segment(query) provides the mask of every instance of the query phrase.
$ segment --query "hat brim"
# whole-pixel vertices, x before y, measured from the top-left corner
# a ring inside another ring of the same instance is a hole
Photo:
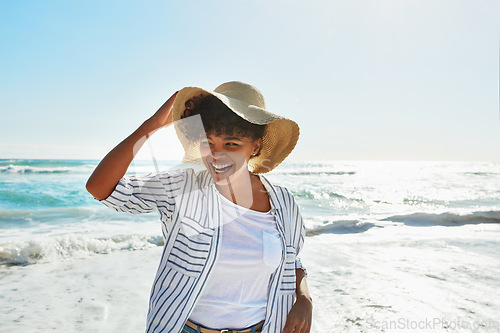
[[[186,87],[179,91],[176,96],[172,109],[172,114],[174,125],[177,135],[183,146],[185,153],[183,160],[184,163],[201,165],[203,164],[200,153],[199,144],[188,139],[184,132],[187,126],[179,126],[181,122],[191,118],[180,119],[185,109],[185,103],[193,97],[203,95],[203,96],[210,95],[214,96],[218,99],[232,111],[241,118],[253,124],[266,125],[262,141],[261,150],[258,156],[252,157],[248,164],[250,171],[254,173],[265,173],[270,171],[280,164],[291,152],[297,143],[300,132],[299,127],[294,121],[270,112],[258,106],[249,104],[243,101],[215,92],[208,91],[198,87]]]

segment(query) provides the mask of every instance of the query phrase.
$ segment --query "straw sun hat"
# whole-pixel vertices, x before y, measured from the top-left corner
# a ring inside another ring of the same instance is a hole
[[[238,116],[253,124],[266,125],[262,141],[260,153],[249,161],[249,170],[254,173],[265,173],[272,170],[284,160],[294,148],[297,142],[299,134],[299,127],[295,122],[284,117],[272,113],[266,110],[264,98],[260,91],[252,85],[236,81],[222,83],[212,92],[196,87],[186,87],[178,92],[173,105],[172,113],[175,129],[185,151],[183,162],[198,164],[202,163],[200,154],[199,143],[189,139],[185,134],[186,126],[179,126],[180,123],[195,117],[190,117],[180,120],[185,108],[185,102],[196,96],[205,95],[212,95],[216,97]]]

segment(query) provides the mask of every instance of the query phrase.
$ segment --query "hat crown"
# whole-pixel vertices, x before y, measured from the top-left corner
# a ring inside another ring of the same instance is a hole
[[[237,81],[230,81],[222,84],[215,88],[214,92],[224,95],[230,98],[242,101],[250,105],[254,105],[260,108],[265,109],[265,101],[263,96],[261,92],[255,87],[249,84],[243,82]]]

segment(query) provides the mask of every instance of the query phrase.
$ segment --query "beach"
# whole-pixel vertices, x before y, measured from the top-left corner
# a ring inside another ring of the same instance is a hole
[[[307,236],[301,258],[308,271],[308,282],[314,302],[313,332],[500,332],[500,323],[498,318],[500,281],[500,166],[494,163],[346,162],[285,164],[268,176],[273,182],[284,184],[294,193],[306,222]],[[82,184],[96,162],[47,162],[3,161],[0,167],[2,184],[0,253],[2,261],[0,268],[0,303],[2,310],[1,332],[144,332],[150,289],[162,251],[162,243],[157,215],[130,216],[108,210],[86,194]],[[13,194],[15,189],[24,193],[24,202]],[[149,167],[139,165],[140,173]]]
[[[328,234],[309,237],[301,259],[308,264],[308,281],[314,301],[313,332],[407,332],[411,331],[460,332],[499,332],[498,324],[500,260],[494,250],[499,247],[500,225],[475,225],[466,227],[402,227],[415,230],[398,230],[389,236],[380,230],[351,234]],[[0,290],[3,315],[1,332],[144,332],[149,291],[161,252],[159,247],[146,250],[117,252],[54,264],[47,263],[22,267],[16,266],[2,269],[0,273],[1,285]],[[436,236],[442,228],[455,228],[447,231],[448,237]],[[471,244],[471,240],[477,241],[479,236],[485,245],[479,248]]]

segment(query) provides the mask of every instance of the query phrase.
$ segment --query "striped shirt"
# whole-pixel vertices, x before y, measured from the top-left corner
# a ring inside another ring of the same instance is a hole
[[[222,220],[221,205],[213,179],[206,170],[196,173],[191,168],[182,171],[135,176],[129,176],[122,178],[111,195],[101,202],[117,211],[135,214],[159,211],[165,243],[159,267],[152,286],[147,319],[146,332],[180,332],[191,313],[210,275],[218,256],[222,235]],[[263,333],[281,332],[285,324],[287,316],[295,300],[295,268],[301,268],[305,271],[297,255],[304,242],[305,228],[297,205],[291,193],[284,187],[273,185],[264,177],[259,176],[269,195],[271,206],[271,211],[275,218],[282,243],[283,252],[280,264],[270,279],[269,290]]]

